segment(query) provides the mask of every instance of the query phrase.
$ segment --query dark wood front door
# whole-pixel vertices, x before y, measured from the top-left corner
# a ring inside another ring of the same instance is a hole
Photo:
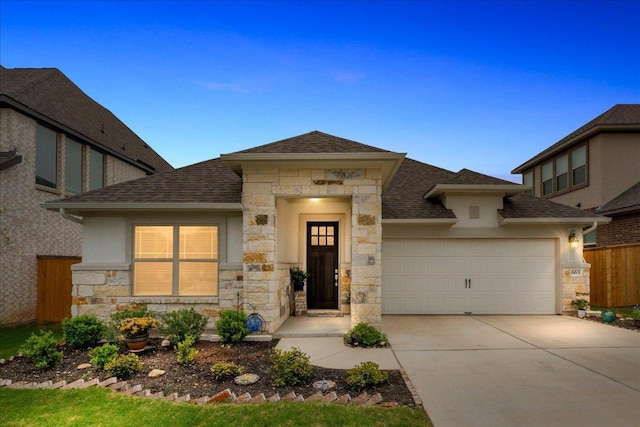
[[[337,280],[338,258],[338,222],[308,222],[307,227],[307,270],[311,275],[307,282],[307,303],[309,309],[338,309],[338,285]]]

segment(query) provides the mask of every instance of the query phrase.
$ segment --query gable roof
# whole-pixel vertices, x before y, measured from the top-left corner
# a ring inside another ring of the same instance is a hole
[[[516,174],[521,173],[538,163],[543,161],[570,146],[596,134],[611,131],[640,131],[640,104],[617,104],[599,116],[579,128],[513,170],[511,173]]]
[[[324,133],[316,130],[308,133],[285,139],[248,149],[236,152],[231,154],[246,154],[250,153],[261,154],[282,154],[289,153],[296,154],[343,153],[391,153],[391,151],[381,149],[343,138]]]
[[[170,164],[159,155],[111,112],[99,104],[86,94],[59,70],[55,68],[20,68],[8,69],[0,66],[0,106],[4,107],[8,106],[62,131],[150,173],[161,172],[173,169]]]
[[[612,215],[626,213],[640,210],[640,181],[613,199],[597,209],[595,213],[607,215]]]
[[[503,204],[503,209],[497,211],[504,220],[531,219],[553,219],[551,218],[565,219],[598,220],[604,220],[602,216],[595,214],[569,206],[536,197],[525,193],[521,193],[504,199]]]

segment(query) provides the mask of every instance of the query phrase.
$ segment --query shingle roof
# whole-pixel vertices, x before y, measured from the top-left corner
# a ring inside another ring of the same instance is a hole
[[[553,202],[549,200],[542,199],[523,193],[504,199],[503,209],[497,211],[504,218],[595,218],[600,218],[600,216],[583,210]]]
[[[596,213],[607,215],[614,213],[616,211],[624,210],[626,212],[633,210],[640,210],[640,181],[613,199],[596,210]]]
[[[457,175],[453,172],[407,158],[406,157],[382,196],[382,213],[383,219],[393,219],[456,218],[451,209],[446,209],[440,200],[425,200],[423,196],[427,189],[438,183],[445,182]]]
[[[640,104],[617,104],[599,116],[574,131],[513,170],[512,173],[521,173],[527,168],[543,160],[564,148],[566,144],[572,141],[578,142],[585,136],[601,130],[614,129],[618,130],[631,129],[639,129],[640,125]]]
[[[55,205],[85,203],[103,203],[107,205],[117,203],[172,203],[176,204],[185,203],[240,203],[242,195],[242,178],[229,169],[218,157],[217,158],[170,171],[124,182],[75,196],[54,201]]]
[[[278,154],[289,153],[354,153],[379,152],[389,152],[391,151],[381,149],[343,138],[335,136],[318,131],[313,131],[308,133],[274,142],[245,150],[239,151],[232,154],[249,153],[274,153]]]
[[[27,114],[34,113],[54,126],[77,133],[77,137],[82,138],[91,143],[144,169],[150,169],[156,172],[162,172],[174,169],[168,163],[113,114],[91,98],[56,68],[20,68],[8,69],[0,66],[0,104],[7,104]]]
[[[85,203],[110,205],[127,203],[134,204],[155,203],[180,205],[182,203],[205,203],[240,204],[242,199],[242,177],[237,175],[222,159],[218,158],[171,171],[123,183],[49,203],[61,207],[68,205],[81,210],[78,206]],[[444,220],[456,218],[452,210],[446,208],[438,198],[424,199],[425,192],[437,184],[460,183],[466,186],[481,185],[508,185],[517,186],[517,184],[464,169],[457,173],[410,159],[404,158],[388,186],[382,194],[382,215],[385,220]],[[565,218],[598,217],[594,214],[530,196],[520,195],[505,199],[504,209],[499,212],[506,218]],[[342,139],[333,137],[325,138],[326,134],[314,133],[326,141],[335,142]],[[352,147],[368,147],[356,142]]]

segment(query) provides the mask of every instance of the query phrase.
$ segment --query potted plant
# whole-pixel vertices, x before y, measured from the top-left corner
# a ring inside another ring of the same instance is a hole
[[[293,285],[294,291],[303,291],[306,281],[310,278],[310,274],[306,273],[304,270],[296,267],[290,269],[290,280]]]
[[[158,326],[158,321],[152,317],[135,317],[133,318],[128,318],[121,321],[119,329],[125,336],[128,348],[135,351],[144,349],[148,341],[149,335],[149,329],[153,328]]]
[[[341,312],[346,314],[350,313],[351,296],[350,291],[345,291],[343,294],[341,302]]]
[[[578,310],[578,317],[583,318],[586,316],[586,311],[589,307],[589,303],[590,302],[585,299],[582,298],[578,299],[574,299],[571,303],[571,305],[576,307]]]

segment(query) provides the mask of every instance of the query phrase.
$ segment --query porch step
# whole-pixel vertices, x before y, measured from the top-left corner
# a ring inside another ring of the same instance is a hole
[[[339,310],[308,310],[307,313],[307,317],[344,317],[344,313]]]

